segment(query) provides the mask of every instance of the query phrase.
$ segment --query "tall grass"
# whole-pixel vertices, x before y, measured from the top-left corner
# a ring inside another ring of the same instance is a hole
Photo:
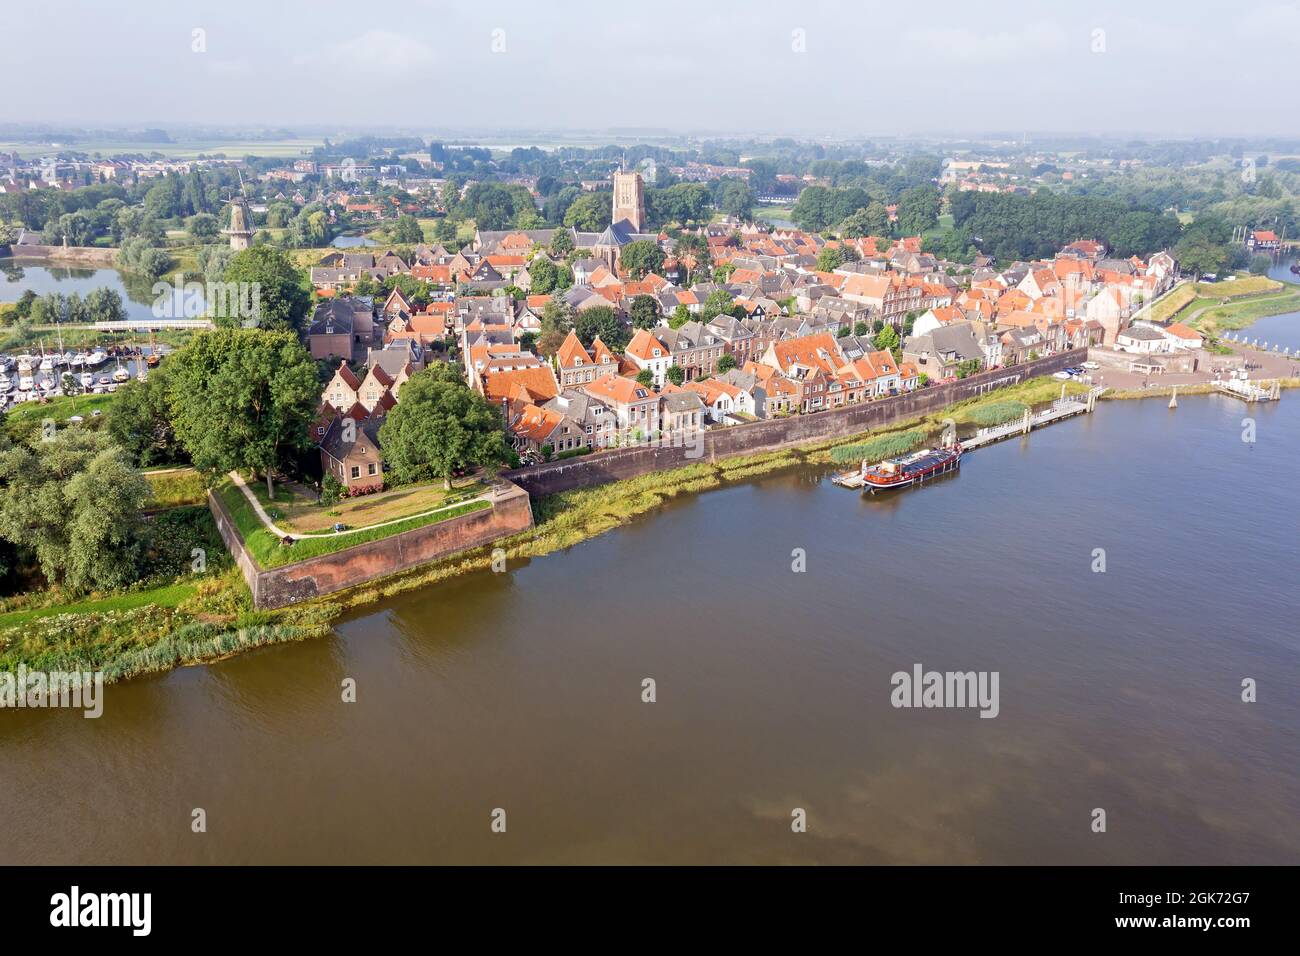
[[[999,401],[972,409],[969,415],[970,420],[981,426],[996,426],[1022,417],[1029,406],[1019,401]]]
[[[925,439],[927,433],[919,428],[908,431],[880,436],[863,443],[843,446],[833,449],[830,453],[831,460],[838,464],[847,464],[865,460],[874,461],[901,455],[913,449]]]

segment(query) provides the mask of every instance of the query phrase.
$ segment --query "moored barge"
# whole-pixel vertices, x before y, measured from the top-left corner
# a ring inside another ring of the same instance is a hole
[[[885,460],[873,465],[864,460],[859,470],[835,477],[834,482],[846,487],[859,488],[872,492],[904,488],[958,469],[962,455],[962,448],[959,443],[935,449],[926,449],[900,457]]]

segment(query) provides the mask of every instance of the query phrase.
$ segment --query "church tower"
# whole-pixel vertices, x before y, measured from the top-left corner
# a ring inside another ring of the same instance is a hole
[[[612,223],[616,224],[623,220],[628,220],[634,232],[645,232],[646,220],[642,176],[636,171],[629,172],[621,168],[613,174],[613,198]]]

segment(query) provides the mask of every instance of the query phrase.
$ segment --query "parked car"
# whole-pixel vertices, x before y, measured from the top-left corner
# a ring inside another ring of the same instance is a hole
[[[1082,364],[1081,368],[1089,370],[1096,370],[1100,368],[1100,363],[1093,361],[1087,361]]]
[[[1057,379],[1063,380],[1067,380],[1073,377],[1069,372],[1065,371],[1059,371],[1052,376]]]

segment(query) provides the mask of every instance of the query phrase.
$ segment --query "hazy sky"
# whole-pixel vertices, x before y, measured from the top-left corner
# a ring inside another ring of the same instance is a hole
[[[0,20],[0,41],[8,89],[0,101],[0,121],[94,124],[317,124],[345,126],[572,128],[664,127],[672,130],[864,136],[917,132],[1046,131],[1156,135],[1300,135],[1300,108],[1291,68],[1300,37],[1300,2],[1111,1],[1067,5],[1058,0],[971,2],[709,0],[620,2],[392,0],[378,3],[292,0],[39,0],[12,3]]]

